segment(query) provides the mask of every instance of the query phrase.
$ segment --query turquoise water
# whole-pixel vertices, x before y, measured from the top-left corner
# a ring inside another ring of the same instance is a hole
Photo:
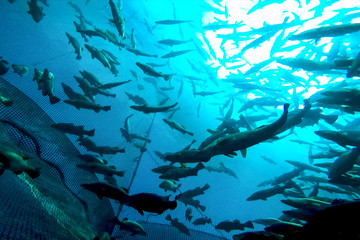
[[[118,169],[126,171],[124,179],[117,177],[118,186],[128,188],[131,194],[146,192],[166,196],[170,194],[157,186],[163,181],[151,169],[169,163],[157,157],[154,151],[174,153],[181,150],[195,140],[191,148],[197,148],[210,135],[207,129],[216,129],[230,107],[229,100],[234,99],[234,109],[230,118],[239,120],[240,110],[248,101],[269,97],[282,103],[251,108],[240,113],[250,118],[254,115],[267,115],[276,111],[276,115],[251,124],[253,128],[272,123],[282,115],[284,103],[290,103],[289,111],[304,108],[303,101],[318,91],[330,88],[327,82],[338,83],[346,80],[352,89],[357,87],[357,76],[347,78],[347,69],[311,69],[307,67],[290,67],[280,63],[282,58],[299,58],[331,64],[336,60],[355,59],[358,53],[358,32],[339,36],[297,41],[288,40],[292,35],[321,26],[358,23],[360,17],[357,1],[280,1],[259,7],[263,2],[240,0],[207,1],[123,0],[121,12],[125,21],[125,38],[121,42],[130,48],[132,30],[137,44],[136,49],[156,57],[139,56],[100,37],[94,36],[85,41],[76,30],[73,21],[80,21],[74,16],[79,14],[65,1],[49,1],[49,7],[39,3],[46,15],[37,24],[28,13],[29,5],[19,0],[12,4],[4,1],[0,4],[2,17],[0,55],[10,64],[20,64],[29,67],[29,73],[21,78],[11,69],[2,77],[21,90],[43,109],[56,122],[71,122],[89,129],[95,129],[95,136],[90,138],[98,145],[125,148],[126,153],[113,155],[107,154],[103,158]],[[262,142],[247,149],[247,155],[244,159],[239,152],[232,158],[222,155],[215,156],[203,165],[219,167],[220,161],[236,173],[237,178],[224,173],[210,172],[205,169],[200,170],[198,175],[179,179],[180,190],[171,194],[171,200],[180,193],[209,183],[210,188],[202,195],[195,198],[207,209],[201,212],[193,208],[193,220],[205,216],[212,219],[212,224],[197,226],[184,220],[187,206],[180,202],[175,210],[166,212],[159,216],[147,215],[141,216],[134,208],[124,206],[118,218],[126,217],[132,220],[169,224],[165,217],[168,213],[177,218],[189,228],[229,238],[240,231],[228,233],[216,230],[214,226],[223,221],[239,219],[241,223],[262,218],[278,218],[284,210],[292,209],[280,202],[284,195],[276,195],[266,200],[246,201],[251,194],[262,189],[258,184],[295,168],[284,160],[295,160],[309,164],[309,145],[296,143],[290,140],[301,140],[316,144],[310,151],[316,153],[329,150],[327,146],[342,150],[343,148],[319,137],[313,132],[320,129],[339,130],[358,116],[333,108],[321,107],[324,115],[338,115],[336,124],[331,125],[322,119],[312,126],[296,127],[278,135],[279,139]],[[34,68],[51,70],[55,77],[54,95],[63,100],[67,99],[60,83],[68,84],[77,92],[82,92],[73,76],[81,76],[79,71],[86,70],[92,72],[104,83],[132,80],[124,85],[108,90],[117,97],[95,96],[96,103],[112,107],[110,111],[79,110],[61,101],[53,105],[37,89],[36,83],[32,81]],[[84,16],[91,24],[87,24],[87,29],[108,29],[118,35],[116,28],[109,20],[112,16],[109,2],[90,0],[88,4],[83,1],[71,1],[79,6]],[[141,96],[149,105],[157,105],[168,97],[165,106],[178,102],[173,119],[195,135],[185,135],[167,126],[162,119],[169,118],[171,112],[143,114],[130,108],[134,103],[127,96],[125,92]],[[140,155],[140,151],[131,143],[126,142],[119,130],[129,114],[135,114],[130,119],[130,131],[142,135],[146,133],[151,140],[139,161],[132,161]],[[120,64],[116,66],[118,74],[114,74],[99,61],[92,57],[85,44],[109,51],[116,56]],[[161,77],[148,76],[137,66],[135,62],[160,64],[156,71],[171,75],[171,80],[166,81]],[[73,46],[67,42],[66,32],[78,40],[82,49],[80,60],[76,59]],[[347,195],[330,194],[320,189],[319,196],[333,198],[354,198]],[[157,42],[166,39],[172,39],[186,42],[172,47]],[[308,196],[314,185],[296,180]],[[67,135],[82,154],[87,153],[86,149],[78,144],[76,136]],[[190,52],[171,58],[161,58],[170,52],[185,50]],[[178,24],[164,24],[155,22],[164,20],[186,21]],[[242,89],[235,83],[249,83],[253,90]],[[248,71],[264,62],[268,63],[250,75]],[[193,93],[202,92],[220,92],[207,96],[200,96]],[[119,204],[113,200],[114,213],[118,212]],[[265,161],[262,156],[272,159],[276,164]],[[262,225],[254,224],[256,230],[264,229]],[[316,108],[316,100],[311,100],[312,108]],[[189,163],[185,166],[195,167],[197,163]],[[305,175],[318,174],[306,170]],[[325,172],[317,175],[327,178]],[[240,132],[248,130],[241,126]],[[325,162],[316,159],[314,163]],[[136,72],[138,80],[131,72]],[[256,40],[263,37],[264,41]]]

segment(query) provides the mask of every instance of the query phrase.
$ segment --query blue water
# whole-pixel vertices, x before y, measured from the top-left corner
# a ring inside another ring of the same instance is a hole
[[[128,37],[122,42],[130,46],[130,34],[133,28],[138,44],[138,50],[162,56],[171,51],[195,49],[192,42],[172,47],[161,45],[156,41],[168,38],[183,40],[193,39],[210,55],[210,51],[203,39],[205,35],[216,53],[217,59],[210,57],[206,62],[196,50],[169,60],[169,65],[155,69],[164,73],[174,74],[170,83],[161,78],[154,78],[160,87],[174,86],[174,90],[163,92],[170,98],[166,104],[178,103],[179,109],[172,119],[182,124],[195,136],[184,135],[170,128],[162,120],[170,113],[157,113],[149,136],[151,140],[136,172],[134,170],[137,163],[130,160],[139,155],[139,150],[123,139],[118,128],[123,127],[125,118],[131,114],[131,131],[142,134],[149,128],[154,115],[134,111],[129,106],[134,104],[125,96],[125,91],[142,97],[150,104],[157,104],[164,99],[144,78],[148,77],[136,66],[134,62],[163,64],[166,59],[137,56],[98,37],[92,37],[87,44],[111,51],[121,64],[118,68],[119,75],[115,76],[90,54],[84,47],[85,43],[73,25],[75,10],[65,1],[49,1],[49,7],[44,6],[45,17],[39,23],[35,23],[29,14],[27,2],[19,0],[13,4],[3,1],[0,5],[2,19],[0,27],[0,55],[10,63],[23,64],[30,68],[30,74],[21,78],[10,71],[3,77],[29,96],[56,122],[72,122],[88,129],[97,129],[93,140],[99,145],[117,146],[126,148],[126,154],[108,155],[104,158],[118,169],[127,171],[126,180],[117,179],[119,186],[128,187],[131,182],[130,193],[149,192],[161,195],[170,195],[158,187],[162,180],[150,170],[165,163],[155,155],[153,151],[176,152],[188,145],[194,139],[198,140],[192,147],[198,147],[209,134],[205,129],[216,128],[221,122],[215,119],[221,116],[219,109],[232,94],[235,98],[233,118],[238,119],[238,110],[247,100],[268,95],[254,91],[243,94],[224,81],[227,75],[234,74],[240,79],[244,78],[243,74],[253,65],[269,58],[269,51],[279,33],[255,48],[247,51],[238,62],[225,59],[215,34],[230,34],[234,29],[206,31],[201,27],[218,19],[225,21],[226,15],[212,12],[222,10],[227,3],[229,14],[229,24],[242,21],[244,25],[237,28],[237,32],[248,31],[252,28],[259,28],[268,24],[281,24],[287,15],[291,21],[298,14],[301,20],[309,19],[302,28],[298,26],[285,30],[285,35],[316,27],[320,22],[328,19],[331,24],[341,22],[342,18],[331,19],[335,10],[342,8],[341,4],[328,4],[322,17],[317,17],[310,9],[319,5],[319,1],[280,1],[285,3],[271,5],[249,15],[245,14],[256,2],[250,0],[235,4],[236,0],[220,1],[222,7],[201,0],[191,1],[140,0],[124,1],[122,11],[125,21],[125,31]],[[289,208],[280,202],[282,195],[277,195],[266,200],[245,201],[252,193],[259,190],[258,184],[294,168],[283,160],[291,159],[308,163],[308,146],[288,141],[290,138],[313,142],[321,139],[313,133],[320,128],[335,129],[320,119],[321,126],[295,128],[295,133],[283,139],[272,142],[261,143],[248,149],[246,159],[239,154],[235,157],[217,156],[204,165],[217,166],[221,160],[238,175],[237,179],[222,173],[210,173],[205,169],[200,171],[198,176],[181,179],[181,192],[208,184],[211,188],[203,195],[195,198],[207,209],[202,213],[194,210],[194,219],[203,216],[211,217],[214,226],[222,221],[238,219],[243,222],[260,218],[279,217],[282,211]],[[48,68],[55,75],[55,95],[63,100],[67,98],[61,87],[62,81],[81,93],[73,76],[80,76],[79,71],[88,70],[104,82],[125,81],[131,79],[130,83],[110,90],[117,98],[97,96],[96,103],[112,106],[110,112],[95,113],[90,110],[78,110],[62,102],[51,106],[47,97],[43,97],[32,79],[34,67],[42,70]],[[169,213],[178,218],[190,228],[231,238],[232,234],[220,233],[211,225],[195,226],[185,221],[185,205],[179,202],[176,210],[157,216],[141,216],[132,208],[124,207],[119,218],[127,217],[133,220],[148,220],[152,222],[168,223],[164,217]],[[97,28],[116,30],[110,22],[111,12],[108,2],[91,0],[88,5],[82,0],[75,3],[81,7],[86,19],[90,20]],[[330,80],[340,81],[346,78],[346,72],[333,75],[286,68],[289,72],[312,82],[304,88],[298,86],[300,105],[302,109],[302,100],[322,88],[313,79],[326,83]],[[287,87],[288,83],[270,75],[266,76],[268,70],[280,68],[279,64],[271,63],[262,73],[261,78],[255,74],[250,76],[270,88]],[[305,41],[303,46],[320,49],[332,43],[333,39],[342,38],[349,44],[358,33],[348,36],[321,39],[318,43]],[[192,83],[181,75],[195,76],[204,80],[195,82],[197,91],[225,91],[217,96],[193,96]],[[81,60],[76,60],[73,47],[69,44],[65,32],[69,33],[77,39],[83,48]],[[252,41],[240,42],[240,48],[229,40],[224,46],[229,58]],[[283,108],[265,107],[266,111],[256,108],[246,111],[248,115],[267,114],[274,111],[280,116]],[[187,62],[192,62],[199,68],[209,67],[217,80],[215,85],[204,69],[202,74],[196,73]],[[155,21],[175,19],[191,21],[178,25],[156,25]],[[273,57],[295,57],[298,51],[276,53]],[[348,114],[339,117],[337,123],[343,124],[357,116]],[[224,60],[229,66],[242,63],[243,67],[230,70],[221,65]],[[360,17],[358,13],[351,20],[344,17],[343,23],[357,23]],[[347,57],[356,57],[358,49],[346,49]],[[278,165],[272,165],[262,159],[262,155],[272,158]],[[290,110],[294,105],[290,94],[285,91],[286,98],[291,105]],[[129,71],[134,70],[141,77],[138,82]],[[269,124],[278,118],[273,117],[257,125]],[[182,80],[184,84],[183,94],[177,98]],[[353,7],[358,12],[358,3],[346,0]],[[70,135],[69,139],[77,146],[76,137]],[[310,59],[319,56],[309,53],[306,57]],[[201,102],[200,117],[197,116],[197,108]],[[85,149],[79,145],[78,150],[85,154]],[[132,173],[136,174],[133,182],[130,181]],[[113,203],[115,213],[119,204]],[[259,225],[255,225],[256,231],[263,228]],[[152,28],[152,33],[147,29],[146,23]],[[144,86],[145,90],[139,90],[139,84]],[[325,108],[324,113],[334,112]],[[172,199],[178,194],[171,194]]]

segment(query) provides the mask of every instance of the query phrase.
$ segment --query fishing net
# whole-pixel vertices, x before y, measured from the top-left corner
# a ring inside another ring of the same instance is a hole
[[[17,176],[11,172],[7,171],[0,177],[0,181],[2,185],[0,198],[2,203],[1,213],[2,221],[0,228],[0,236],[5,238],[24,239],[89,239],[99,232],[112,229],[108,222],[114,215],[112,208],[108,200],[99,200],[96,195],[81,188],[79,184],[98,182],[98,178],[94,175],[79,169],[75,166],[83,161],[77,157],[80,153],[64,134],[54,130],[50,125],[55,123],[34,102],[1,77],[0,89],[6,89],[6,94],[11,95],[14,103],[11,107],[0,106],[1,116],[0,125],[1,133],[1,148],[16,152],[28,157],[30,165],[41,168],[39,178],[31,179],[24,173]]]

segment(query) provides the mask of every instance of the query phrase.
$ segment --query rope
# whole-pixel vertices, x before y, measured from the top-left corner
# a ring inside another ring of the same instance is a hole
[[[144,153],[145,152],[141,152],[138,158],[138,159],[134,172],[130,181],[128,188],[129,191],[131,187],[140,164],[140,162]],[[152,120],[150,125],[148,129],[145,133],[146,138],[149,138],[150,133],[156,116],[156,113],[155,113]],[[116,217],[120,217],[119,216],[122,210],[123,205],[121,204],[119,207],[118,211],[116,215]],[[147,143],[145,140],[145,147]]]

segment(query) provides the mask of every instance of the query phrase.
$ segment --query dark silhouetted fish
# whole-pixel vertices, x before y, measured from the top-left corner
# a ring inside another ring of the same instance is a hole
[[[164,112],[176,106],[179,103],[177,103],[167,106],[151,106],[147,104],[136,106],[135,105],[129,106],[134,110],[143,112],[147,114],[149,113]]]
[[[0,164],[1,162],[0,170],[0,174],[1,176],[5,169],[6,170],[12,171],[16,175],[20,174],[24,172],[31,178],[35,178],[39,177],[40,173],[40,168],[37,168],[33,167],[26,162],[27,158],[16,153],[11,151],[3,150],[5,149],[0,149]]]
[[[160,77],[164,79],[166,81],[170,80],[170,79],[172,76],[172,74],[164,74],[160,72],[157,71],[149,66],[146,65],[138,62],[136,62],[136,65],[147,75],[155,77]]]
[[[118,30],[119,35],[123,40],[125,37],[125,21],[120,10],[115,4],[113,1],[114,0],[110,0],[109,2],[113,18],[111,22],[113,22],[114,23],[117,30]]]
[[[155,21],[156,24],[166,25],[170,25],[179,24],[193,22],[192,20],[163,20],[159,21]]]
[[[95,130],[96,129],[90,130],[88,131],[84,130],[84,126],[77,126],[72,123],[57,123],[50,126],[62,132],[79,136],[87,135],[90,136],[94,136]]]
[[[236,220],[232,221],[225,221],[221,222],[215,226],[215,229],[223,230],[227,232],[229,232],[235,230],[244,230],[245,227],[254,229],[254,227],[251,221],[248,221],[242,224],[241,224],[239,220]]]
[[[117,219],[119,218],[114,217],[114,218],[111,222],[115,224],[115,225],[119,225],[119,229],[121,230],[125,230],[129,232],[130,232],[130,236],[140,235],[147,236],[147,234],[144,229],[142,225],[137,222],[129,220],[130,219],[125,218],[122,220]]]
[[[37,0],[32,0],[29,2],[27,2],[29,6],[29,10],[28,12],[32,17],[35,22],[38,23],[42,20],[45,15],[43,12],[43,8],[39,6],[38,7]]]
[[[107,183],[97,182],[99,183],[85,184],[81,184],[80,186],[91,192],[95,193],[98,197],[99,199],[103,199],[103,197],[104,197],[116,200],[122,203],[126,201],[129,196],[127,190],[112,185]]]
[[[176,200],[177,200],[179,196],[176,196],[174,201],[169,201],[170,195],[165,197],[166,196],[160,196],[156,194],[148,193],[138,193],[140,194],[135,194],[130,196],[126,205],[133,207],[135,209],[142,215],[144,215],[143,211],[156,213],[160,215],[161,214],[165,211],[169,209],[173,210],[177,207],[177,203]]]
[[[167,54],[164,55],[160,58],[170,58],[182,55],[196,50],[192,49],[188,49],[188,50],[172,51]]]

